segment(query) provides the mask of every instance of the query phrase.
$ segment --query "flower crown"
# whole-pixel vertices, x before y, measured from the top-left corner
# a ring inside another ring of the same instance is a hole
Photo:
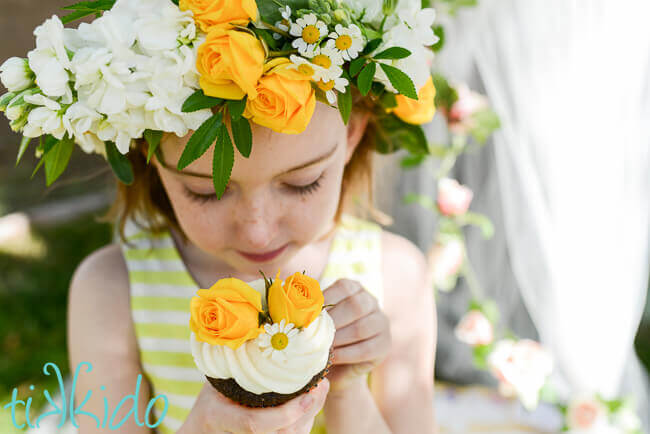
[[[24,135],[18,150],[17,164],[33,138],[40,138],[35,154],[41,158],[34,174],[44,162],[48,187],[65,170],[76,142],[86,153],[102,153],[121,182],[131,184],[135,175],[126,155],[135,140],[144,138],[149,145],[147,163],[156,152],[164,131],[181,137],[193,131],[176,166],[181,171],[214,145],[213,180],[217,196],[221,198],[230,177],[235,149],[247,159],[252,151],[251,121],[280,133],[295,134],[303,132],[310,121],[317,100],[337,108],[347,125],[353,107],[353,86],[373,103],[377,123],[376,150],[386,153],[401,148],[421,157],[429,152],[420,124],[430,121],[435,113],[434,101],[435,89],[429,72],[433,54],[430,47],[438,41],[431,27],[436,13],[430,8],[421,9],[419,1],[396,0],[98,0],[87,1],[63,8],[72,12],[61,19],[54,16],[35,29],[36,47],[25,58],[9,58],[0,68],[0,79],[9,92],[0,97],[0,108],[10,121],[11,129]],[[93,22],[80,24],[77,29],[66,29],[63,24],[91,15],[98,16]]]

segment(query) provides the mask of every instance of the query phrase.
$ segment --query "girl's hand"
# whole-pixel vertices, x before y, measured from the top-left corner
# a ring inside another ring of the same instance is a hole
[[[190,413],[178,433],[183,434],[251,434],[309,434],[314,422],[314,418],[324,405],[329,388],[329,381],[323,378],[317,386],[309,392],[301,395],[279,406],[263,408],[250,408],[239,405],[220,393],[208,383],[204,385]]]
[[[359,282],[348,279],[340,279],[324,290],[324,304],[335,304],[326,310],[334,321],[336,332],[334,340],[333,360],[328,377],[332,391],[339,391],[351,385],[362,376],[368,373],[386,357],[390,351],[391,341],[389,322],[388,318],[379,307],[377,299],[362,287]]]

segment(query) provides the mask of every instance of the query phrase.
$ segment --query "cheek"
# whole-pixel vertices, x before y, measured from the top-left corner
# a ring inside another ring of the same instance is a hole
[[[311,194],[291,196],[287,196],[284,208],[286,211],[284,219],[293,230],[296,238],[308,242],[312,241],[321,235],[328,229],[329,224],[333,221],[339,204],[342,174],[342,169],[337,171],[329,170],[323,179],[320,188]]]
[[[225,218],[223,214],[223,207],[217,206],[211,202],[204,204],[191,200],[184,192],[181,184],[171,181],[162,180],[180,226],[190,241],[195,245],[205,251],[219,251],[225,244],[225,238],[222,231],[217,229],[221,226],[218,222],[223,222]]]

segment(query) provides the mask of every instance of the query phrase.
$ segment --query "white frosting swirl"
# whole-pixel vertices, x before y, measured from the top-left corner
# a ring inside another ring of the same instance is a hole
[[[285,350],[287,355],[286,360],[275,360],[270,354],[265,356],[259,344],[259,338],[246,341],[235,350],[223,345],[211,345],[197,340],[195,334],[191,334],[191,349],[197,368],[209,377],[221,379],[233,378],[241,387],[255,394],[270,392],[286,394],[296,392],[306,385],[316,374],[326,367],[335,333],[335,328],[332,318],[323,309],[318,317],[294,336]],[[248,283],[262,294],[263,305],[265,305],[265,289],[263,279]]]

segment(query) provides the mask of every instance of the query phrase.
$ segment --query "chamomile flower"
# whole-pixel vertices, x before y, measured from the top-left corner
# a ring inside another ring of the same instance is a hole
[[[363,48],[363,37],[358,26],[351,24],[348,28],[340,24],[335,25],[335,31],[330,33],[329,36],[330,40],[327,41],[326,45],[335,49],[341,54],[342,58],[349,61],[357,57],[359,53]]]
[[[328,29],[326,24],[322,21],[318,20],[315,14],[311,13],[297,19],[295,23],[291,23],[290,34],[299,38],[293,40],[292,45],[293,47],[298,49],[301,55],[312,58],[314,50],[320,41],[327,36]]]
[[[292,63],[291,68],[295,69],[301,73],[305,75],[314,81],[317,81],[324,77],[328,77],[329,75],[328,70],[317,64],[311,62],[310,60],[300,56],[295,55],[291,55],[290,60]]]
[[[291,7],[287,5],[283,8],[279,8],[282,18],[282,20],[275,23],[275,27],[286,32],[288,32],[291,26],[291,16],[292,12]],[[277,33],[273,33],[273,38],[277,40],[281,39],[283,36]]]
[[[299,330],[295,328],[293,323],[285,324],[285,319],[282,319],[280,323],[268,324],[264,324],[265,333],[259,335],[257,339],[258,346],[263,349],[262,354],[266,357],[270,357],[277,362],[285,361],[288,359],[286,350],[289,349],[293,338],[298,334]]]
[[[340,92],[344,93],[346,88],[349,85],[348,80],[342,77],[338,77],[331,80],[327,81],[320,80],[316,83],[319,89],[321,89],[325,94],[327,99],[330,104],[334,104],[336,100],[336,94],[333,89],[335,89]]]

